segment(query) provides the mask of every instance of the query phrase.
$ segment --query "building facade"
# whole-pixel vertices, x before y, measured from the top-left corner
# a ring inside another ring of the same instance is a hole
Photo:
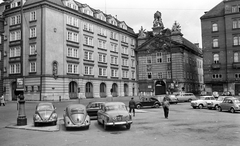
[[[30,0],[24,1],[21,8],[21,0],[15,0],[5,6],[6,9],[3,14],[5,22],[4,29],[4,58],[3,85],[6,90],[5,95],[6,100],[16,100],[18,94],[23,93],[27,100],[56,100],[61,99],[92,98],[103,98],[113,96],[135,96],[138,92],[138,88],[136,80],[136,59],[134,51],[136,47],[136,35],[133,30],[124,21],[120,21],[114,17],[92,8],[86,4],[82,4],[73,0]]]
[[[155,19],[154,20],[152,31],[147,32],[141,28],[138,35],[138,45],[136,50],[137,58],[137,76],[139,87],[139,93],[145,95],[159,95],[168,93],[179,92],[188,92],[199,93],[203,88],[203,61],[202,52],[200,48],[183,37],[179,24],[176,21],[171,29],[164,29],[164,26],[161,20],[161,13],[157,11],[154,15]]]
[[[240,50],[239,52],[240,44],[240,0],[224,0],[209,11],[204,14],[201,18],[202,36],[203,51],[204,59],[204,76],[206,91],[211,93],[215,91],[222,92],[226,91],[230,91],[234,95],[240,95]]]

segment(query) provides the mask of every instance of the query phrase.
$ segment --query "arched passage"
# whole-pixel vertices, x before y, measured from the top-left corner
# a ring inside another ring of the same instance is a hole
[[[155,84],[155,95],[167,94],[166,93],[166,85],[164,81],[157,81]]]
[[[100,86],[100,96],[101,98],[105,98],[107,96],[106,93],[106,84],[105,83],[101,83]]]
[[[118,95],[118,85],[115,83],[113,83],[112,86],[112,95],[113,97],[117,97]]]
[[[87,82],[85,88],[85,94],[86,98],[93,98],[93,86],[91,82]]]
[[[75,81],[71,81],[69,84],[69,98],[72,99],[77,99],[78,97],[78,93],[77,88],[78,86],[76,82]]]
[[[128,86],[128,84],[124,84],[124,96],[128,96],[129,91]]]

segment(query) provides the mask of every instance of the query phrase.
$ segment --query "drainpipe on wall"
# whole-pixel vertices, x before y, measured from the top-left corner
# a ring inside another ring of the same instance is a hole
[[[226,20],[224,15],[224,26],[225,30],[224,28],[225,40],[224,39],[225,43],[225,51],[226,65],[226,70],[225,74],[226,72],[226,77],[227,91],[229,90],[228,81],[228,67],[227,69],[228,65],[228,58],[227,45],[226,31]]]
[[[41,55],[40,68],[41,68],[40,75],[40,99],[39,99],[41,102],[42,98],[42,80],[43,68],[42,64],[44,63],[42,63],[43,59],[43,6],[41,6]]]

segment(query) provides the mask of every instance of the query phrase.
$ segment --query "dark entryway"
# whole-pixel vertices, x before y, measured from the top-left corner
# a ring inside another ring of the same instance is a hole
[[[166,85],[164,81],[157,81],[155,85],[155,95],[159,95],[166,94]]]
[[[77,88],[78,86],[76,82],[75,81],[71,81],[69,84],[69,98],[72,99],[77,99],[78,97],[78,93]]]

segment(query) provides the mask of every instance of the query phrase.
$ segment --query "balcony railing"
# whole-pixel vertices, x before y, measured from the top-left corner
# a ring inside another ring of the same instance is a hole
[[[211,66],[213,70],[217,70],[221,68],[221,63],[213,63]]]
[[[240,69],[240,62],[233,62],[232,64],[232,68],[235,69]]]

